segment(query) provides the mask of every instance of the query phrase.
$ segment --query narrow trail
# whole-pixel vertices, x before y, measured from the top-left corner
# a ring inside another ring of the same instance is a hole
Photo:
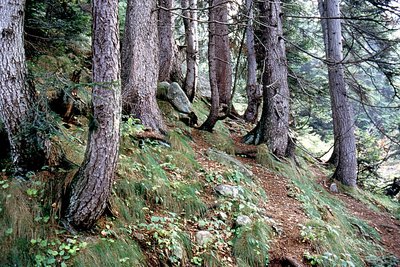
[[[265,214],[277,223],[273,227],[275,232],[275,236],[270,245],[270,262],[269,266],[308,266],[303,257],[305,251],[313,251],[309,244],[302,242],[302,238],[300,234],[300,224],[305,224],[307,217],[302,209],[302,204],[289,195],[289,187],[291,183],[288,178],[275,174],[270,171],[266,168],[258,164],[252,159],[236,157],[248,166],[250,166],[258,184],[262,186],[267,195],[268,199],[265,208],[268,214]],[[239,137],[235,137],[235,145],[239,146],[242,150],[246,150],[245,146],[249,148],[253,147],[239,143]]]
[[[312,253],[313,249],[309,243],[302,242],[302,238],[300,234],[300,225],[304,225],[308,219],[302,208],[302,204],[291,196],[289,189],[291,184],[290,179],[274,173],[257,163],[254,158],[241,157],[237,156],[236,158],[246,165],[253,173],[257,184],[263,187],[268,199],[265,206],[266,214],[274,222],[272,226],[275,233],[270,245],[270,262],[269,266],[277,267],[280,266],[311,266],[304,260],[304,253],[307,251]],[[351,197],[344,194],[334,194],[344,202],[348,210],[357,217],[363,219],[371,226],[375,228],[382,238],[380,245],[400,259],[400,221],[395,219],[391,214],[385,211],[380,212],[371,210],[367,205]],[[194,148],[198,156],[199,163],[208,168],[218,168],[218,164],[205,158],[205,151],[211,146],[203,138],[201,134],[198,130],[193,130],[192,135],[194,143]],[[240,141],[240,134],[233,133],[232,137],[236,147],[244,151],[256,150],[255,146],[244,145]],[[325,180],[328,178],[317,172],[318,180]]]
[[[304,260],[303,256],[305,251],[313,251],[309,244],[303,242],[300,233],[300,228],[299,224],[305,224],[307,218],[302,209],[302,205],[295,199],[289,196],[288,191],[288,186],[290,182],[287,178],[274,174],[266,168],[256,163],[254,159],[239,157],[235,157],[252,170],[257,184],[261,185],[266,193],[268,200],[265,209],[268,214],[264,214],[274,221],[272,228],[274,231],[274,237],[270,245],[270,262],[269,266],[292,266],[296,267],[303,266],[310,266]],[[192,134],[194,141],[194,147],[197,153],[204,155],[206,151],[210,146],[195,129]],[[200,156],[198,159],[200,163],[208,168],[212,168],[215,163]],[[235,140],[235,145],[239,146],[245,149],[253,147],[242,144],[237,141],[238,137],[233,137]]]
[[[345,203],[348,210],[355,216],[364,220],[377,231],[380,235],[382,239],[380,243],[386,250],[392,253],[397,257],[400,258],[400,221],[396,219],[389,213],[385,211],[375,211],[371,209],[365,204],[349,196],[342,194],[338,194],[339,199],[340,199]]]

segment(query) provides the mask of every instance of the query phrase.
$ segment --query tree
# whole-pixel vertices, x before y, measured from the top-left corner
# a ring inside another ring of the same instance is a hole
[[[93,81],[94,85],[92,95],[93,118],[90,124],[87,149],[83,163],[73,180],[68,191],[67,207],[64,212],[64,218],[67,225],[79,229],[86,229],[91,228],[105,210],[112,186],[113,179],[118,157],[119,141],[119,134],[121,114],[120,67],[120,60],[118,14],[118,0],[111,1],[95,0],[92,3],[93,25],[92,29],[93,33],[92,48],[93,60]]]
[[[200,127],[201,130],[212,131],[213,128],[218,120],[219,114],[220,103],[219,90],[217,79],[216,48],[216,40],[215,11],[215,7],[213,7],[213,0],[210,0],[209,18],[208,27],[209,36],[208,47],[208,55],[209,73],[209,77],[211,93],[211,107],[210,112],[206,120]]]
[[[186,74],[183,88],[190,101],[193,101],[196,92],[198,76],[198,49],[197,20],[197,0],[182,0],[181,4],[183,11],[183,19],[185,30],[186,56]]]
[[[322,19],[327,17],[327,14],[325,6],[325,1],[323,0],[319,0],[318,3],[318,7],[320,15],[323,18],[320,20],[321,24],[322,32],[323,36],[325,51],[325,55],[328,55],[329,51],[328,43],[329,41],[328,30],[328,26],[327,19]],[[327,162],[335,166],[337,166],[338,161],[339,157],[339,146],[334,144],[332,154]],[[332,109],[331,110],[332,114],[332,118],[337,116],[333,114],[337,111]],[[332,120],[333,124],[337,123],[337,120]],[[334,131],[339,127],[335,126],[333,127]],[[334,139],[334,143],[338,140]]]
[[[122,84],[123,109],[125,113],[131,114],[141,120],[142,124],[153,129],[156,132],[166,133],[166,128],[160,110],[156,101],[156,92],[159,68],[159,49],[158,45],[157,22],[156,1],[154,0],[149,1],[129,0],[126,13],[126,17],[124,37],[122,45],[122,70],[121,74]]]
[[[254,5],[253,0],[246,0],[246,13],[248,17],[248,20],[246,28],[246,37],[247,59],[247,83],[246,90],[248,101],[248,105],[246,110],[244,114],[244,119],[248,122],[256,122],[258,115],[258,110],[261,103],[261,99],[262,95],[260,86],[257,82],[257,69],[256,54],[255,50],[253,22],[254,17],[253,6]]]
[[[228,15],[227,2],[222,0],[209,0],[209,17],[208,26],[209,35],[208,52],[209,74],[211,93],[211,106],[210,113],[206,121],[201,125],[200,129],[208,131],[211,131],[220,117],[219,115],[220,109],[225,109],[227,114],[229,111],[231,100],[232,72],[230,64],[230,53],[228,31]]]
[[[231,58],[229,40],[228,15],[228,2],[225,0],[212,0],[210,6],[211,10],[209,11],[213,13],[213,18],[215,30],[215,55],[214,55],[216,67],[216,74],[219,97],[220,104],[224,106],[229,107],[231,102],[232,78]]]
[[[334,174],[334,178],[349,186],[356,186],[357,172],[356,144],[354,132],[354,122],[345,82],[343,64],[342,39],[339,0],[320,0],[319,5],[322,18],[325,14],[327,19],[322,22],[323,31],[326,32],[325,42],[327,42],[326,47],[328,69],[329,85],[333,123],[334,133],[334,143],[337,160],[337,166]]]
[[[261,118],[255,128],[248,134],[244,138],[244,142],[256,144],[266,143],[271,152],[280,157],[285,156],[288,148],[289,132],[289,103],[290,97],[287,79],[287,65],[285,47],[283,36],[281,15],[282,17],[280,2],[266,0],[259,3],[261,26],[263,32],[262,41],[265,50],[264,54],[265,70],[262,75],[263,89],[263,108]]]
[[[51,143],[45,133],[38,130],[38,126],[34,121],[47,124],[36,117],[39,115],[39,106],[35,104],[37,101],[34,88],[27,82],[27,74],[25,58],[24,39],[24,12],[25,0],[13,0],[7,1],[1,0],[0,3],[0,63],[1,67],[0,76],[0,117],[4,124],[8,137],[11,149],[12,161],[16,172],[22,174],[27,170],[31,169],[35,169],[48,163],[51,149]]]
[[[174,53],[173,46],[174,48],[173,30],[173,26],[172,15],[170,11],[172,7],[172,0],[158,0],[159,9],[158,14],[158,25],[159,47],[159,81],[170,81],[170,74],[173,63],[174,57]]]

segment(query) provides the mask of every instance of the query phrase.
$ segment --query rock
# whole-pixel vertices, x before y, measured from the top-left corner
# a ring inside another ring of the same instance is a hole
[[[183,257],[184,252],[181,246],[178,246],[174,247],[174,248],[172,252],[175,257],[179,259],[182,259]]]
[[[252,223],[252,221],[249,216],[243,215],[239,215],[236,219],[235,223],[237,224],[235,225],[242,226]]]
[[[240,161],[229,155],[224,152],[218,151],[211,148],[209,148],[206,153],[209,158],[213,160],[217,161],[226,166],[231,167],[242,173],[244,175],[250,178],[251,177],[253,176],[253,173],[242,163]]]
[[[168,100],[167,97],[168,92],[170,87],[170,85],[169,83],[164,81],[165,82],[162,82],[158,83],[157,88],[157,98],[160,99],[164,100]]]
[[[204,73],[199,73],[198,80],[197,93],[200,97],[204,97],[210,99],[211,99],[211,90],[208,75]]]
[[[217,194],[224,196],[231,197],[235,198],[238,197],[239,193],[239,188],[238,186],[234,186],[222,184],[221,184],[217,186],[213,189],[217,192]]]
[[[330,186],[329,190],[333,193],[339,193],[338,187],[337,187],[336,183],[332,183]]]
[[[213,236],[212,235],[209,231],[198,231],[196,234],[196,241],[199,246],[203,246],[210,242],[211,241]]]
[[[171,84],[167,93],[167,98],[172,105],[180,112],[188,114],[193,111],[192,110],[192,106],[187,96],[178,83],[175,82],[171,83]]]

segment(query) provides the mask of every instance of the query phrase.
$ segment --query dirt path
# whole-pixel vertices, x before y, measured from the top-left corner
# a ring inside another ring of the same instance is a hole
[[[290,182],[287,178],[274,174],[267,169],[256,163],[254,159],[235,157],[251,169],[258,184],[262,186],[267,195],[268,199],[266,206],[264,207],[267,212],[267,216],[275,222],[273,226],[275,234],[270,246],[270,262],[269,266],[310,266],[304,260],[303,255],[306,250],[311,251],[310,245],[302,242],[299,224],[305,224],[307,218],[302,209],[302,204],[293,198],[288,196],[288,186]],[[194,147],[197,153],[203,154],[210,146],[195,129],[191,134],[195,143]],[[236,135],[234,139],[236,145],[247,151],[254,149],[254,146],[247,146],[240,143]],[[199,162],[208,168],[212,167],[213,163],[203,157],[198,157]]]
[[[271,244],[270,257],[271,262],[270,266],[286,266],[285,261],[288,266],[293,266],[293,264],[289,265],[287,261],[297,262],[298,265],[306,265],[303,256],[306,250],[311,251],[309,245],[301,241],[299,224],[305,224],[307,218],[302,209],[301,204],[296,200],[288,196],[288,186],[290,183],[287,178],[270,173],[266,168],[260,167],[254,164],[251,164],[253,173],[256,175],[259,183],[264,189],[268,197],[268,201],[265,208],[268,212],[268,216],[272,218],[277,224],[275,231],[277,234]]]
[[[386,250],[394,254],[398,258],[400,258],[400,221],[395,219],[392,215],[387,212],[383,212],[375,211],[371,210],[367,205],[349,196],[342,194],[338,194],[338,197],[345,203],[348,210],[357,217],[362,219],[366,221],[369,225],[373,227],[377,230],[380,235],[382,239],[380,243]]]
[[[273,227],[276,233],[270,245],[270,262],[269,266],[296,266],[310,266],[304,259],[303,255],[305,251],[313,252],[309,244],[302,242],[299,224],[305,224],[308,219],[302,208],[302,204],[295,199],[289,196],[288,189],[291,183],[288,178],[274,174],[266,168],[257,164],[255,160],[250,158],[236,157],[239,160],[246,164],[251,169],[258,184],[262,186],[266,193],[268,200],[265,208],[267,214],[275,223]],[[387,212],[377,212],[372,210],[358,200],[343,194],[336,194],[344,202],[351,213],[367,222],[378,231],[382,238],[381,245],[388,251],[400,259],[400,221],[396,219]],[[211,167],[216,163],[204,158],[204,152],[211,146],[200,136],[202,135],[196,129],[192,133],[195,151],[203,156],[198,159],[204,166]],[[237,147],[242,151],[250,151],[257,149],[253,146],[248,146],[240,143],[239,135],[233,135],[233,139]],[[319,179],[327,179],[319,173]]]

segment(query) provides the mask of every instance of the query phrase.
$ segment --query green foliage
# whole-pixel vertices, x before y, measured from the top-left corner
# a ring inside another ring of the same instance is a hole
[[[27,33],[28,45],[28,54],[42,52],[34,45],[46,43],[47,47],[52,46],[57,47],[62,49],[65,45],[65,42],[73,43],[84,36],[90,34],[90,16],[89,12],[84,12],[82,8],[86,3],[78,1],[71,1],[67,2],[58,0],[42,1],[44,0],[28,0],[26,6],[26,22],[25,29]]]
[[[235,236],[232,242],[233,244],[233,252],[240,266],[266,266],[268,262],[269,239],[271,234],[270,229],[267,225],[264,220],[257,220],[250,225],[246,225],[238,228],[235,231]]]
[[[39,239],[31,239],[31,243],[33,251],[34,257],[35,266],[67,266],[67,262],[71,257],[76,255],[78,251],[85,248],[88,243],[79,241],[76,237],[72,238],[69,238],[64,242],[57,238],[52,240],[37,238]]]
[[[152,216],[149,223],[144,223],[133,226],[135,231],[139,231],[144,234],[144,238],[151,239],[154,244],[146,244],[150,246],[157,247],[158,253],[160,253],[159,258],[160,262],[170,262],[175,265],[180,262],[185,262],[188,256],[186,254],[191,252],[191,244],[187,240],[191,240],[183,230],[185,228],[174,213],[169,213],[168,216]]]
[[[343,203],[327,192],[318,184],[314,181],[310,170],[298,170],[297,174],[292,176],[293,185],[297,188],[292,191],[297,199],[302,203],[306,213],[310,219],[306,224],[302,226],[301,233],[304,242],[310,242],[316,251],[316,254],[306,253],[305,257],[314,265],[329,266],[363,266],[365,257],[369,255],[379,255],[383,252],[381,247],[375,243],[380,240],[379,235],[373,227],[369,226],[366,222],[351,215],[347,212]]]
[[[74,257],[73,266],[79,267],[94,266],[114,267],[115,266],[121,267],[126,266],[134,266],[143,267],[147,266],[144,255],[139,246],[136,242],[128,238],[124,238],[121,236],[117,239],[101,239],[88,243],[87,248]]]
[[[366,204],[372,209],[376,211],[386,211],[392,214],[396,219],[400,219],[400,205],[399,201],[394,200],[387,196],[377,193],[372,193],[367,191],[361,190],[356,190],[352,195],[353,197]]]

